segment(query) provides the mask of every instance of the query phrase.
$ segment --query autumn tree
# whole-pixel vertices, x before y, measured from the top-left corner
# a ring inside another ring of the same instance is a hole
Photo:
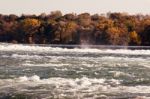
[[[34,44],[32,43],[43,44],[99,44],[106,45],[104,44],[111,45],[144,45],[149,46],[150,44],[150,16],[148,15],[129,15],[125,13],[112,13],[110,12],[106,14],[108,15],[102,14],[97,14],[91,15],[88,13],[82,13],[78,15],[71,13],[63,15],[60,11],[54,11],[47,15],[44,13],[38,16],[34,15],[27,15],[23,14],[23,15],[18,17],[18,16],[12,14],[10,15],[4,15],[0,14],[0,42],[10,42],[27,43]]]
[[[76,42],[77,42],[77,24],[75,22],[71,21],[70,21],[66,23],[64,27],[64,34],[63,32],[62,36],[61,40],[62,38],[62,42],[72,44]]]
[[[52,11],[48,16],[48,18],[55,19],[55,20],[62,17],[62,15],[61,11]]]
[[[136,31],[132,31],[134,32],[130,32],[129,38],[130,38],[129,44],[132,45],[140,45],[141,43],[140,37],[139,36]]]
[[[127,45],[128,43],[128,36],[127,31],[128,30],[117,27],[110,27],[112,28],[108,28],[106,31],[107,38],[108,44],[113,45]]]
[[[78,22],[80,26],[85,27],[89,25],[90,25],[91,21],[91,17],[89,13],[83,13],[79,15],[78,16]]]
[[[26,43],[34,43],[34,37],[38,31],[37,31],[41,24],[42,23],[38,20],[36,19],[32,19],[28,18],[23,20],[20,22],[20,27],[22,34],[23,35],[24,35],[26,39]]]
[[[93,33],[94,33],[94,36],[96,44],[100,44],[104,45],[104,44],[108,43],[108,38],[107,40],[108,36],[106,32],[108,30],[106,29],[113,27],[114,25],[114,24],[113,20],[105,18],[106,17],[99,17],[99,21],[98,19],[95,23],[94,21],[94,25],[95,29]]]
[[[68,14],[64,15],[65,19],[68,21],[75,21],[77,19],[77,15],[73,13]]]

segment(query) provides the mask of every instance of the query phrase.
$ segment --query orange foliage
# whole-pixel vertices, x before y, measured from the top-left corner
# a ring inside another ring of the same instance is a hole
[[[96,15],[91,15],[88,13],[84,13],[77,15],[72,13],[64,15],[59,11],[55,11],[47,15],[44,13],[38,16],[34,15],[23,15],[19,17],[14,15],[0,15],[0,41],[5,42],[13,41],[14,40],[20,43],[45,43],[50,44],[48,43],[63,44],[80,44],[84,42],[88,44],[100,44],[119,45],[144,45],[149,46],[150,44],[150,16],[148,15],[129,15],[125,13],[108,13],[107,15],[101,14],[102,15],[94,14]]]
[[[34,34],[39,26],[41,25],[41,22],[39,20],[35,19],[34,19],[26,18],[28,19],[24,19],[21,23],[21,27],[26,34]]]
[[[130,36],[129,34],[130,39],[130,43],[133,45],[139,45],[141,42],[139,35],[135,32],[137,31],[134,31],[130,32]]]
[[[120,30],[118,28],[114,27],[110,28],[108,28],[108,30],[106,32],[108,36],[108,41],[113,44],[113,45],[118,43],[119,42],[118,39],[120,34]]]

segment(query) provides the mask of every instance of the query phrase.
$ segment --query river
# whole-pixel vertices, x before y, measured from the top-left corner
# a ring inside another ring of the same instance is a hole
[[[135,50],[123,49],[112,49],[106,48],[102,49],[98,48],[74,48],[70,49],[57,47],[52,47],[44,45],[43,46],[33,45],[32,46],[28,45],[9,44],[1,43],[0,46],[0,99],[150,99],[150,50],[146,49],[144,50],[140,49]]]

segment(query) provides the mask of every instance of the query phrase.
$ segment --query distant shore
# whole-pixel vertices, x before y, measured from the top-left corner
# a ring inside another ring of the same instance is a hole
[[[12,14],[10,15],[0,15],[0,42],[14,43],[19,44],[51,44],[72,45],[82,45],[86,44],[91,45],[102,45],[123,46],[150,46],[150,16],[148,15],[130,15],[123,13],[107,13],[107,15],[101,15],[97,14],[91,15],[88,13],[82,13],[78,15],[71,13],[63,15],[60,11],[53,11],[55,12],[51,12],[51,14],[47,15],[43,13],[42,14],[38,16],[34,15],[27,15],[17,16]]]

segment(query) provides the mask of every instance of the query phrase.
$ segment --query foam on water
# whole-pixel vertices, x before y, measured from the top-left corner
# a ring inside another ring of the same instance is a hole
[[[37,55],[21,55],[17,54],[13,54],[10,56],[7,57],[17,58],[28,59],[40,59],[44,57]]]
[[[25,63],[21,65],[24,66],[30,66],[34,67],[32,66],[39,67],[49,67],[53,66],[58,67],[65,66],[69,66],[69,64],[57,64],[51,63],[39,64],[33,64],[29,63]]]
[[[64,48],[60,48],[54,47],[56,48],[45,46],[46,47],[42,46],[44,47],[40,46],[32,46],[26,45],[10,44],[0,44],[0,51],[28,51],[35,52],[33,51],[42,52],[57,52],[55,53],[64,52],[76,52],[81,53],[79,52],[84,53],[104,53],[102,54],[107,53],[120,54],[124,54],[139,55],[150,55],[150,50],[136,50],[120,49],[113,50],[109,49],[92,49],[88,48],[82,49],[77,48],[71,49]]]
[[[122,72],[118,71],[109,71],[109,73],[112,73],[114,77],[118,77],[122,76],[133,77],[133,75]]]
[[[150,86],[140,86],[142,85],[136,86],[124,86],[120,85],[121,81],[113,79],[104,79],[88,78],[86,77],[73,79],[61,78],[56,78],[40,79],[40,77],[36,75],[33,76],[29,77],[27,77],[25,76],[13,79],[10,79],[0,80],[0,91],[7,92],[5,91],[9,91],[8,89],[10,86],[11,90],[13,90],[17,92],[28,92],[32,91],[32,93],[37,92],[37,90],[46,92],[49,91],[55,95],[56,96],[60,96],[58,95],[62,94],[66,96],[72,94],[76,96],[79,96],[79,98],[85,98],[85,96],[87,96],[91,93],[93,93],[93,96],[92,96],[94,99],[94,95],[99,95],[99,96],[103,95],[100,93],[106,94],[110,93],[115,95],[116,94],[125,94],[129,93],[131,94],[138,93],[145,94],[149,94],[150,90]],[[30,89],[28,88],[34,88],[34,90]]]
[[[73,66],[71,65],[78,66],[78,65],[74,65],[75,63],[76,62],[80,63],[80,65],[87,67],[100,67],[105,65],[113,67],[128,67],[135,66],[139,65],[147,68],[150,68],[149,64],[150,64],[149,60],[150,60],[149,58],[145,58],[145,59],[142,57],[137,58],[123,57],[114,57],[110,56],[98,57],[79,57],[65,56],[67,57],[61,56],[39,56],[33,55],[35,56],[30,55],[32,56],[20,55],[15,55],[18,56],[14,58],[25,59],[46,59],[48,58],[47,62],[43,63],[33,63],[29,61],[23,61],[25,62],[21,65],[24,66],[44,66],[42,67],[56,66],[60,67],[67,66]],[[135,62],[136,60],[136,64]],[[99,64],[100,63],[102,64]]]
[[[13,54],[11,55],[2,55],[0,56],[5,58],[6,56],[6,58],[10,57],[14,58],[29,59],[36,59],[49,58],[53,59],[57,61],[59,59],[67,59],[65,58],[69,59],[73,59],[77,57],[71,56],[64,56],[66,57],[62,56],[50,56],[46,55],[42,56],[40,55],[36,55],[22,54]],[[96,60],[94,59],[108,60],[108,59],[111,60],[119,60],[132,61],[136,61],[134,60],[139,61],[143,61],[150,60],[149,56],[148,58],[139,57],[133,58],[129,57],[125,56],[127,57],[123,57],[115,56],[117,57],[112,56],[108,56],[96,57],[85,57],[81,56],[83,57],[78,56],[77,58],[82,58],[82,60],[87,60],[92,59]]]
[[[126,96],[127,95],[133,95],[142,97],[146,98],[150,96],[150,88],[149,84],[150,80],[149,77],[150,61],[150,50],[140,50],[118,49],[103,49],[83,48],[79,48],[69,49],[65,48],[49,47],[48,45],[42,46],[35,45],[29,46],[31,45],[6,44],[0,44],[0,93],[8,93],[12,94],[15,93],[32,94],[36,94],[41,98],[53,98],[49,96],[54,96],[55,98],[62,99],[68,98],[71,99],[95,99],[99,98],[110,99],[119,99],[121,98],[111,97],[112,96],[117,96],[122,98],[122,95]],[[128,99],[127,97],[123,99]]]

